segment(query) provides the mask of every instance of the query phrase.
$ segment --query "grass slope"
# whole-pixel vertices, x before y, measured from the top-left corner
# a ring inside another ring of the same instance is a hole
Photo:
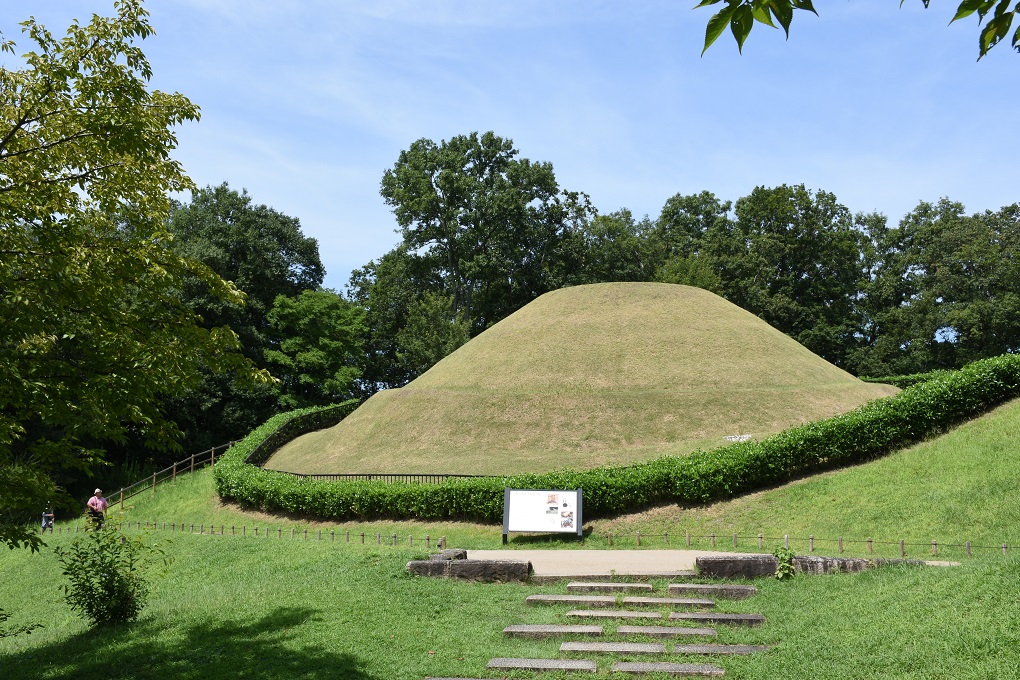
[[[424,551],[406,547],[301,539],[300,529],[322,525],[252,514],[216,502],[208,470],[129,501],[126,519],[249,526],[247,537],[155,533],[175,559],[166,577],[154,582],[153,598],[136,625],[91,631],[67,609],[58,590],[61,579],[53,552],[0,551],[0,605],[15,615],[9,624],[44,623],[33,635],[0,641],[0,666],[12,677],[35,679],[92,676],[111,678],[327,678],[416,680],[422,677],[505,677],[483,669],[492,656],[557,657],[559,641],[505,640],[499,631],[509,624],[563,622],[567,607],[526,608],[525,596],[541,592],[563,592],[563,586],[485,585],[407,577],[402,565]],[[952,569],[887,568],[859,574],[757,581],[761,595],[743,603],[719,602],[722,611],[759,611],[768,622],[760,629],[719,629],[718,643],[769,643],[776,648],[761,656],[720,660],[730,678],[979,678],[1020,676],[1020,556],[1012,549],[1008,556],[986,551]],[[935,440],[872,463],[808,479],[769,492],[699,510],[664,509],[615,521],[615,528],[653,533],[664,526],[766,528],[809,532],[854,531],[875,535],[901,530],[918,539],[934,531],[1015,543],[1020,509],[1016,483],[1020,478],[1020,399]],[[426,531],[449,534],[457,547],[496,547],[500,532],[495,526],[392,524],[337,528],[420,535]],[[252,538],[250,526],[299,527],[298,539]],[[511,544],[536,547],[527,537],[514,537]],[[46,537],[51,544],[67,543],[70,535]],[[586,547],[602,547],[601,539],[587,539]],[[599,660],[599,668],[608,668],[614,656]],[[571,677],[548,673],[549,680]]]
[[[404,388],[379,392],[337,427],[301,436],[278,451],[265,467],[301,472],[367,472],[500,474],[544,471],[567,466],[583,468],[645,460],[666,453],[686,453],[698,447],[716,447],[730,434],[766,434],[845,411],[896,390],[887,386],[863,383],[825,361],[749,313],[702,289],[667,284],[617,283],[574,287],[546,294],[472,340]]]

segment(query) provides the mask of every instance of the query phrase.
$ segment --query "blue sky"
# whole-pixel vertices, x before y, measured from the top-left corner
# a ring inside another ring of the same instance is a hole
[[[709,9],[691,10],[696,1],[423,0],[419,1],[149,0],[156,35],[141,43],[154,69],[153,87],[183,93],[202,108],[202,121],[179,128],[177,157],[198,185],[227,182],[261,202],[300,219],[305,233],[318,239],[329,287],[343,288],[352,270],[390,250],[399,239],[392,214],[378,195],[381,175],[413,141],[491,130],[512,139],[524,158],[552,162],[561,188],[587,192],[601,213],[623,208],[655,218],[670,195],[707,190],[732,201],[759,185],[798,184],[831,192],[853,212],[883,212],[894,224],[920,201],[950,197],[976,212],[1018,202],[1016,159],[1020,156],[1020,56],[1003,44],[978,63],[976,19],[947,26],[957,3],[936,0],[927,12],[918,0],[817,1],[820,17],[797,11],[788,42],[779,31],[757,24],[741,56],[728,32],[702,57],[700,52]],[[112,0],[47,1],[5,4],[0,29],[27,49],[15,23],[31,14],[61,35],[71,18],[112,13]]]

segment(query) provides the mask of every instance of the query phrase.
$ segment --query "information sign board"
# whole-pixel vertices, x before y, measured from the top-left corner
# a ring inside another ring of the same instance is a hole
[[[508,532],[571,533],[582,536],[582,489],[565,490],[510,489],[506,487],[504,501],[503,544],[507,542]]]

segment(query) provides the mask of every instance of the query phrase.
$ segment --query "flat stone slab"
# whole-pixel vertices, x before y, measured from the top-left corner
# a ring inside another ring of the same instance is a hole
[[[669,584],[668,589],[669,594],[673,596],[684,596],[695,595],[708,596],[726,599],[744,599],[757,594],[758,590],[755,586],[747,585],[703,584]]]
[[[717,635],[716,629],[708,628],[697,628],[682,626],[633,626],[621,625],[616,630],[616,635],[645,635],[653,637],[709,636],[713,636]]]
[[[527,604],[559,604],[566,603],[576,605],[586,605],[599,608],[616,606],[617,602],[615,596],[542,594],[529,595],[526,600]]]
[[[440,559],[420,560],[408,562],[406,568],[412,573],[419,576],[460,579],[489,582],[527,582],[532,565],[525,561],[472,560],[452,558],[438,558]]]
[[[660,612],[635,611],[631,610],[570,610],[565,615],[571,617],[594,618],[635,619],[662,619]]]
[[[642,583],[625,583],[603,582],[572,582],[567,585],[567,592],[633,592],[642,591],[651,592],[653,588],[652,584]]]
[[[665,648],[663,644],[657,643],[598,642],[563,642],[560,647],[560,652],[593,652],[627,654],[665,654]]]
[[[597,672],[596,662],[589,660],[545,659],[511,658],[493,658],[486,666],[490,669],[499,669],[546,670],[555,670],[589,672]]]
[[[714,601],[710,599],[696,598],[650,597],[638,597],[626,597],[622,600],[624,605],[640,606],[645,607],[698,608],[705,609],[712,608],[716,606]]]
[[[508,636],[532,638],[545,638],[564,635],[585,635],[600,636],[604,633],[602,626],[592,625],[542,624],[520,624],[508,626],[503,629],[503,633]]]
[[[767,651],[770,647],[763,645],[728,645],[710,644],[708,645],[676,645],[673,650],[673,653],[682,654],[727,655],[748,655]]]
[[[683,664],[664,662],[615,662],[610,670],[615,672],[639,674],[650,673],[660,673],[681,676],[701,677],[708,676],[721,676],[725,675],[724,669],[709,665],[695,664]]]
[[[714,623],[734,625],[759,626],[765,621],[764,615],[756,614],[721,613],[713,612],[672,612],[668,615],[670,620],[675,620],[692,621],[702,623]]]
[[[751,578],[773,576],[778,566],[778,559],[772,555],[743,555],[735,554],[731,555],[698,556],[695,561],[698,571],[703,576],[714,578]]]

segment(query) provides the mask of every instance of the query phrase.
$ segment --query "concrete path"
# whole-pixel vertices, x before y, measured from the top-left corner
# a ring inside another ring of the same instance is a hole
[[[694,570],[696,557],[725,555],[732,556],[745,553],[687,550],[468,550],[468,560],[510,560],[531,562],[535,577],[571,577],[582,578],[586,577],[619,575],[645,577],[668,577],[689,575]]]

